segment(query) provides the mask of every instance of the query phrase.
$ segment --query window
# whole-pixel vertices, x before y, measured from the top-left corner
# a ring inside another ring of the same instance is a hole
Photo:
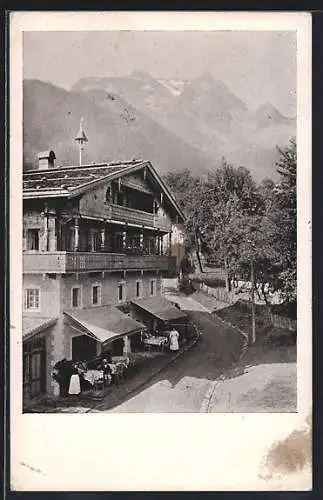
[[[27,250],[39,250],[39,234],[40,230],[38,229],[30,229],[28,230],[27,231]]]
[[[118,301],[121,302],[125,300],[125,283],[119,283],[118,286]]]
[[[79,287],[73,287],[72,290],[72,307],[75,308],[80,308],[81,306],[81,288]]]
[[[142,294],[142,282],[138,280],[137,282],[136,280],[136,296],[137,298],[141,298]]]
[[[24,309],[26,310],[33,311],[31,310],[38,311],[40,310],[40,292],[39,288],[29,288],[24,290]]]
[[[150,295],[153,296],[156,294],[156,283],[154,279],[152,280],[150,280]]]
[[[101,303],[101,285],[97,284],[92,286],[92,305],[100,305]]]

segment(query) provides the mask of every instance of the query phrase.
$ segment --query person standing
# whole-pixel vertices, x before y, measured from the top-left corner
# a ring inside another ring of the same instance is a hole
[[[179,349],[179,344],[178,340],[179,338],[179,334],[177,330],[173,329],[172,329],[169,335],[170,343],[170,350],[173,351],[178,351]]]
[[[80,383],[80,378],[77,366],[75,365],[73,365],[73,369],[72,374],[70,380],[69,391],[67,392],[71,395],[76,395],[80,394],[81,390]]]
[[[107,359],[103,359],[102,364],[102,370],[104,374],[104,379],[105,385],[110,385],[112,380],[112,376],[111,373],[112,371],[109,365],[109,363]],[[111,355],[110,358],[111,360]]]

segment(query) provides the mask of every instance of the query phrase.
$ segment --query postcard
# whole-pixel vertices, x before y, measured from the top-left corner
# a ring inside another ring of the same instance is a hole
[[[10,13],[10,263],[11,489],[15,491],[178,491],[311,490],[312,325],[311,307],[311,15],[306,13],[136,12],[15,12]]]

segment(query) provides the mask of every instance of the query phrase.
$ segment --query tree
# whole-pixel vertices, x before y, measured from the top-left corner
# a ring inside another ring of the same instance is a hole
[[[280,258],[282,269],[280,276],[282,284],[281,288],[283,296],[287,302],[296,302],[297,294],[297,192],[296,188],[297,174],[297,150],[295,138],[292,138],[288,146],[282,149],[278,149],[280,153],[280,158],[277,164],[277,170],[282,178],[277,186],[275,199],[277,208],[275,213],[276,223],[278,230],[276,241],[276,250],[280,254]]]
[[[196,191],[190,193],[189,210],[186,225],[187,232],[194,237],[197,233],[204,252],[220,267],[224,267],[227,272],[227,288],[230,289],[231,276],[236,270],[236,263],[239,252],[239,246],[242,237],[241,232],[237,233],[236,225],[239,218],[250,216],[262,208],[261,199],[256,186],[248,170],[242,167],[234,167],[223,160],[220,166],[216,171],[209,174],[207,178],[200,182]]]
[[[269,288],[280,291],[287,302],[296,300],[296,236],[297,232],[296,207],[296,142],[293,138],[287,147],[279,149],[280,157],[277,163],[277,169],[281,179],[276,185],[271,179],[266,179],[257,186],[248,170],[243,167],[235,167],[229,164],[223,159],[218,169],[204,178],[194,177],[189,171],[182,173],[169,173],[166,177],[187,217],[186,222],[187,239],[195,249],[198,242],[205,253],[228,272],[228,285],[231,277],[236,274],[248,280],[252,269],[252,282],[267,304]]]
[[[181,171],[169,172],[165,174],[163,179],[170,189],[174,194],[179,205],[185,213],[188,213],[193,192],[197,189],[201,181],[199,177],[194,176],[189,169],[185,169],[187,170]]]

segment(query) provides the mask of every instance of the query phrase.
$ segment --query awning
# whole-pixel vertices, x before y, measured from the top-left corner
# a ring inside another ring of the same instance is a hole
[[[45,330],[56,323],[58,318],[44,317],[22,317],[22,325],[23,341],[27,340],[33,336]]]
[[[94,338],[104,344],[118,337],[137,332],[145,328],[145,326],[122,312],[114,306],[104,306],[78,310],[72,310],[64,311],[65,315],[70,318]]]
[[[159,297],[153,297],[135,300],[132,301],[133,304],[148,312],[150,314],[163,321],[169,321],[184,318],[188,316],[185,313],[174,306],[166,299],[161,296]]]

